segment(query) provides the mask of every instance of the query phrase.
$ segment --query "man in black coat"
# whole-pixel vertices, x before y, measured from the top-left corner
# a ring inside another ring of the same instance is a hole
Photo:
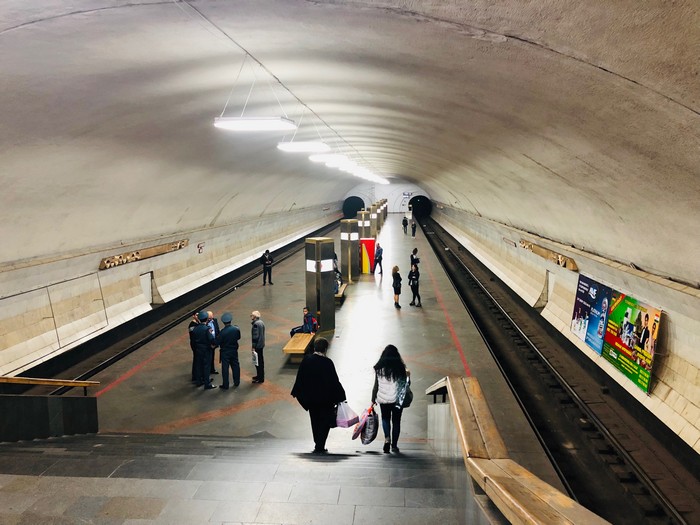
[[[211,356],[213,352],[213,346],[215,343],[215,338],[213,333],[207,323],[208,315],[206,310],[198,313],[198,318],[200,322],[192,331],[191,336],[195,348],[196,362],[196,386],[202,386],[206,389],[210,389],[217,388],[211,382],[209,371]]]
[[[238,356],[239,342],[241,335],[239,327],[235,325],[232,325],[233,317],[231,313],[225,312],[221,318],[225,326],[221,331],[216,341],[220,348],[220,353],[222,372],[222,383],[220,387],[225,390],[229,390],[229,366],[231,367],[234,387],[238,387],[240,383],[240,365]]]
[[[339,380],[334,364],[326,355],[329,344],[325,338],[317,337],[314,342],[314,353],[305,358],[300,365],[291,395],[296,398],[302,407],[309,412],[315,446],[313,453],[322,454],[327,452],[325,445],[330,429],[336,425],[336,405],[346,399],[345,392]]]
[[[272,278],[272,266],[274,261],[271,255],[269,250],[266,250],[261,257],[260,262],[263,267],[263,286],[265,286],[268,280],[270,285],[273,285]]]

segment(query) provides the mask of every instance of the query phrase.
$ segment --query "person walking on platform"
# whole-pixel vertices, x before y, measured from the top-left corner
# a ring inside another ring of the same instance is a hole
[[[272,278],[272,266],[274,261],[271,255],[269,250],[266,250],[260,259],[260,263],[262,264],[263,268],[263,286],[265,286],[268,280],[270,285],[273,285]]]
[[[205,310],[198,313],[199,324],[192,330],[192,339],[194,343],[197,362],[196,373],[196,386],[203,386],[205,390],[217,388],[211,384],[211,380],[209,372],[211,357],[213,350],[213,346],[215,343],[215,337],[207,323],[208,319],[208,314]]]
[[[208,317],[207,323],[211,330],[216,340],[220,333],[220,329],[218,321],[214,316],[213,311],[207,311]],[[219,374],[215,367],[215,351],[218,344],[216,343],[212,350],[211,360],[210,367],[210,374]]]
[[[372,394],[372,404],[380,403],[382,427],[385,439],[383,453],[399,452],[398,443],[401,427],[401,420],[403,408],[399,403],[399,393],[410,375],[402,359],[396,346],[387,344],[378,361],[374,366],[375,378]]]
[[[419,293],[419,283],[420,273],[416,264],[412,264],[411,270],[408,274],[407,279],[413,295],[412,300],[410,303],[410,306],[422,307],[420,294]]]
[[[239,327],[235,325],[232,325],[233,317],[231,313],[227,312],[223,314],[221,319],[225,326],[221,331],[217,339],[217,343],[220,348],[220,354],[222,373],[222,381],[221,388],[225,390],[229,390],[229,367],[231,368],[233,379],[233,386],[238,387],[240,383],[240,367],[238,354],[239,342],[241,335]]]
[[[392,269],[392,286],[394,294],[394,304],[395,308],[400,309],[401,307],[399,303],[399,297],[401,293],[401,285],[402,279],[399,273],[399,267],[395,265]]]
[[[410,256],[410,264],[411,266],[415,265],[416,267],[419,265],[420,261],[419,257],[417,256],[418,250],[417,248],[414,248],[411,253]]]
[[[379,274],[383,274],[383,268],[382,264],[383,256],[383,249],[378,242],[376,246],[374,258],[374,267],[371,273],[375,273],[377,266],[379,266]]]
[[[407,233],[408,220],[406,216],[404,216],[402,222],[403,230],[404,234],[408,234]]]
[[[295,327],[290,330],[290,337],[292,337],[298,333],[317,333],[319,326],[317,321],[309,311],[308,306],[303,307],[303,324]]]
[[[198,312],[193,313],[193,318],[190,322],[188,326],[189,337],[192,354],[192,360],[191,381],[196,383],[197,379],[197,368],[196,349],[193,338],[193,332],[194,328],[200,324],[198,317]]]
[[[319,336],[314,342],[314,352],[303,360],[299,367],[294,385],[291,394],[309,414],[315,446],[313,451],[314,455],[327,453],[325,446],[330,428],[335,427],[336,417],[335,405],[346,400],[346,395],[342,385],[339,380],[334,364],[326,355],[329,344],[325,338]]]
[[[417,226],[415,220],[412,220],[411,223],[411,233],[413,238],[415,238]]]
[[[263,383],[265,378],[264,367],[265,328],[263,321],[261,319],[261,315],[259,311],[256,310],[251,313],[251,321],[252,327],[251,331],[253,359],[254,359],[256,370],[256,375],[252,379],[252,383]]]

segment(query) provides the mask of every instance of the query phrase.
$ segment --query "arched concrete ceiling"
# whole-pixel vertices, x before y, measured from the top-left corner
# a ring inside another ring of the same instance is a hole
[[[211,126],[231,94],[227,115],[240,114],[254,71],[258,79],[246,114],[279,112],[270,85],[289,116],[298,120],[307,105],[297,138],[341,137],[333,143],[387,178],[418,184],[439,202],[658,273],[697,282],[700,254],[700,8],[696,1],[582,2],[576,0],[437,2],[373,2],[285,0],[93,1],[78,2],[9,0],[0,5],[0,142],[2,181],[0,216],[4,263],[112,243],[231,223],[241,218],[337,201],[362,180],[274,149],[280,135],[232,135]],[[258,61],[275,79],[253,66]]]

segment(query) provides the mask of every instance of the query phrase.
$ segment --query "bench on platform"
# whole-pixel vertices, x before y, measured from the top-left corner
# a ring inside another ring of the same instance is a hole
[[[293,335],[289,342],[283,347],[283,353],[289,355],[292,362],[300,362],[305,354],[307,349],[317,335],[313,333],[298,333]]]
[[[341,304],[344,302],[345,298],[345,291],[348,285],[347,283],[344,283],[339,286],[338,292],[334,295],[335,299],[336,302]]]

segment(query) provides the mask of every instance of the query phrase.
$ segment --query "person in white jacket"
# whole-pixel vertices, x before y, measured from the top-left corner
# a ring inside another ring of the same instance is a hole
[[[399,452],[398,444],[402,412],[403,408],[397,403],[401,386],[406,382],[410,374],[403,361],[396,346],[388,344],[384,349],[378,361],[374,366],[375,374],[375,380],[372,395],[372,403],[380,405],[382,425],[385,438],[383,453]]]

